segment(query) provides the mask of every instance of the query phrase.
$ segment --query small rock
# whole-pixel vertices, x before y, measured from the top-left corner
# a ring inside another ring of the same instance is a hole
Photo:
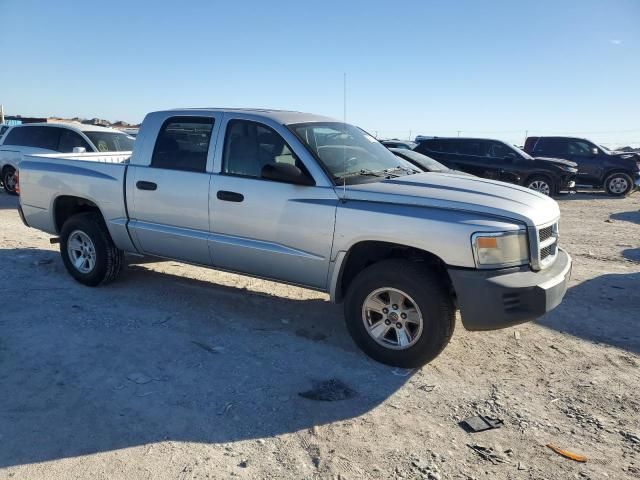
[[[237,465],[242,468],[247,468],[249,464],[249,463],[248,459],[244,459]]]
[[[518,462],[517,469],[520,470],[526,470],[527,468],[522,462]]]

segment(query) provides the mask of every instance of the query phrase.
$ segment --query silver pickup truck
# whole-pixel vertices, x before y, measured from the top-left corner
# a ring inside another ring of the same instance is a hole
[[[354,340],[371,358],[400,367],[416,367],[434,359],[446,346],[454,330],[456,308],[460,309],[463,326],[469,330],[498,329],[531,320],[556,307],[564,297],[571,269],[571,257],[558,246],[559,207],[554,200],[519,186],[452,173],[420,172],[359,128],[328,118],[304,113],[266,110],[188,109],[150,113],[146,116],[130,157],[92,154],[25,155],[19,170],[20,213],[26,225],[59,237],[61,256],[68,271],[77,281],[92,287],[115,279],[122,268],[125,253],[162,257],[292,284],[327,292],[335,303],[344,301],[345,321]]]

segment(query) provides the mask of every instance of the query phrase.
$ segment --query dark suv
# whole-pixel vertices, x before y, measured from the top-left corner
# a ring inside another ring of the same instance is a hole
[[[544,158],[534,158],[519,149],[499,140],[467,138],[435,138],[420,139],[415,151],[436,159],[451,169],[460,170],[480,177],[504,181],[521,185],[530,188],[546,195],[553,195],[563,191],[572,190],[575,186],[575,180],[577,168],[575,163],[560,159]]]
[[[566,137],[527,137],[525,144],[525,151],[532,155],[548,155],[574,161],[578,166],[578,174],[576,182],[581,185],[586,185],[598,188],[604,188],[610,195],[621,196],[631,193],[640,182],[640,154],[636,153],[610,151],[586,139]]]

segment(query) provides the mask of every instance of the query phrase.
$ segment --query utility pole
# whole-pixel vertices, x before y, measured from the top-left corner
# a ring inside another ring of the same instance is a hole
[[[0,124],[3,124],[5,120],[4,115],[4,111],[3,106],[4,105],[0,104]]]
[[[460,137],[461,132],[459,129],[457,132],[457,136]]]

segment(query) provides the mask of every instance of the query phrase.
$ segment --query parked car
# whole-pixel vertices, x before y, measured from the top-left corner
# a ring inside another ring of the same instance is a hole
[[[634,153],[611,151],[588,140],[580,138],[554,136],[556,137],[528,137],[525,142],[525,151],[532,155],[548,155],[573,161],[578,165],[577,184],[598,188],[604,188],[607,193],[614,196],[623,196],[632,192],[640,183],[640,154]]]
[[[430,172],[441,172],[455,173],[467,175],[466,173],[450,169],[444,165],[429,157],[412,150],[397,148],[390,148],[389,150],[397,156],[423,171]]]
[[[523,151],[503,141],[490,139],[462,138],[445,138],[436,137],[432,138],[423,138],[414,150],[418,152],[436,159],[451,169],[460,170],[480,177],[499,180],[524,186],[549,196],[574,189],[577,170],[575,163],[560,159],[536,157],[532,157]]]
[[[134,138],[116,129],[80,124],[50,123],[36,123],[12,126],[0,140],[0,170],[2,182],[6,193],[15,194],[15,173],[24,154],[44,153],[101,152],[132,151]]]
[[[417,173],[398,165],[398,158],[362,129],[328,118],[305,113],[261,110],[189,109],[150,113],[145,118],[129,162],[108,164],[113,153],[100,156],[59,154],[25,156],[19,172],[20,214],[26,225],[58,237],[62,259],[70,275],[82,284],[94,286],[114,280],[122,269],[124,252],[168,258],[329,292],[332,302],[343,301],[348,330],[357,344],[375,360],[402,367],[416,367],[435,358],[447,344],[454,330],[456,305],[460,308],[463,325],[470,330],[498,329],[533,319],[558,306],[565,293],[571,269],[571,257],[557,245],[560,210],[556,201],[523,187],[471,177],[438,173]]]
[[[408,141],[403,141],[394,139],[392,140],[381,140],[381,143],[388,148],[396,148],[401,149],[412,150],[418,145],[414,142]]]

